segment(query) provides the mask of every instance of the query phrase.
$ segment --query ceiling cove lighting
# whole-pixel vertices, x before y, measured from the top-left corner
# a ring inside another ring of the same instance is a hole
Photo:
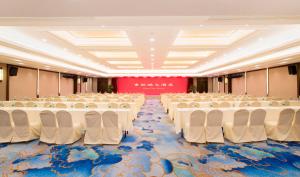
[[[106,37],[99,37],[77,36],[68,31],[51,31],[49,32],[64,40],[76,46],[131,46],[131,43],[126,34],[126,37],[116,37],[107,35]]]
[[[137,60],[133,61],[127,61],[121,60],[123,61],[108,60],[107,63],[112,64],[141,64],[141,61]]]
[[[0,54],[3,55],[21,59],[24,60],[41,64],[46,65],[50,65],[58,67],[65,68],[70,70],[79,71],[87,73],[94,74],[100,76],[106,76],[106,74],[88,69],[81,67],[73,65],[59,61],[44,57],[43,57],[36,55],[31,54],[14,49],[2,46],[0,46]],[[20,64],[22,63],[17,63]]]
[[[79,65],[85,66],[85,67],[106,72],[109,71],[109,68],[105,66],[95,62],[93,62],[90,60],[79,56],[73,53],[66,51],[65,52],[62,48],[49,44],[50,43],[45,43],[40,40],[38,40],[27,35],[21,31],[17,30],[13,28],[2,28],[0,31],[0,41],[3,41],[17,46],[23,48],[44,54],[48,55],[48,56],[60,59],[64,61],[65,61]]]
[[[183,65],[179,66],[161,66],[162,69],[170,69],[177,68],[175,69],[183,68],[187,68],[190,66],[186,66]]]
[[[117,66],[117,68],[124,69],[141,69],[145,67],[141,66]]]
[[[260,57],[255,58],[247,60],[248,61],[241,62],[227,66],[212,70],[205,72],[200,73],[199,75],[206,75],[224,71],[229,70],[245,67],[249,66],[250,65],[255,65],[265,62],[276,60],[289,57],[292,55],[299,55],[300,53],[300,46],[295,46],[297,47],[294,47],[283,50],[267,55]]]
[[[185,30],[180,31],[178,36],[175,41],[173,45],[177,46],[192,45],[197,45],[195,46],[203,45],[207,46],[212,45],[229,45],[246,36],[254,32],[256,30],[212,30],[214,29],[208,30],[204,29],[200,29],[200,30],[190,30],[185,31]]]
[[[137,53],[132,51],[122,52],[124,51],[120,52],[116,52],[104,51],[90,51],[92,52],[88,52],[95,56],[99,58],[109,59],[110,58],[124,58],[128,59],[133,58],[138,58]]]
[[[167,61],[164,61],[164,64],[194,64],[198,62],[197,60],[178,60],[180,61],[173,60],[169,61],[171,60]]]
[[[167,58],[191,58],[189,57],[194,58],[202,58],[207,57],[214,53],[216,51],[170,51],[167,56]]]
[[[270,51],[300,40],[300,25],[297,25],[290,29],[279,31],[264,33],[264,41],[262,42],[258,42],[260,41],[256,39],[258,38],[250,40],[246,45],[242,46],[243,50],[237,50],[227,51],[227,56],[225,57],[222,55],[213,59],[210,63],[205,65],[201,65],[195,68],[198,72],[203,72],[210,69],[220,66],[236,62],[244,58],[248,58],[257,54]]]

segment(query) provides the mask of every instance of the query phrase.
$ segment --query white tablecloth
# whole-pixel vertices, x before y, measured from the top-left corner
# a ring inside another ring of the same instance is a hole
[[[72,116],[72,120],[73,118],[74,123],[80,123],[84,129],[85,127],[85,113],[89,111],[96,111],[100,113],[101,114],[106,111],[113,111],[117,113],[118,114],[119,122],[122,128],[122,130],[131,130],[133,126],[132,120],[130,116],[130,110],[128,109],[69,109],[67,110]],[[24,111],[27,113],[29,121],[32,122],[36,123],[36,122],[40,123],[40,112],[44,110],[48,110],[53,112],[56,113],[56,112],[61,110],[65,110],[66,109],[52,108],[22,108],[6,107],[2,107],[4,108],[0,108],[1,109],[7,111],[10,115],[13,110],[19,109]]]
[[[252,110],[258,109],[262,109],[266,110],[266,117],[265,121],[277,121],[279,117],[280,112],[284,109],[289,108],[293,109],[296,111],[300,109],[300,107],[294,107],[288,106],[284,107],[282,106],[280,107],[258,107],[260,108],[255,107],[237,108],[239,107],[223,108],[218,108],[219,111],[220,109],[223,113],[223,124],[226,122],[233,122],[234,115],[234,111],[235,112],[240,109],[244,109],[249,110],[250,114]],[[207,113],[212,110],[217,108],[176,108],[174,112],[174,119],[175,129],[176,133],[180,133],[182,128],[184,127],[185,123],[188,123],[190,115],[193,111],[197,110],[201,110],[206,112]]]

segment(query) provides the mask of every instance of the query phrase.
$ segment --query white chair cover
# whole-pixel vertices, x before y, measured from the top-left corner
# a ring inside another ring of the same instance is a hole
[[[250,104],[247,102],[241,102],[239,105],[239,107],[246,107]]]
[[[230,103],[228,102],[221,102],[218,107],[231,107]]]
[[[293,109],[285,109],[280,112],[279,118],[277,122],[271,121],[265,122],[266,128],[267,137],[274,140],[281,141],[287,141],[288,136],[291,129],[295,112]]]
[[[13,111],[12,112],[12,117],[14,124],[14,131],[12,139],[11,143],[12,142],[19,142],[28,141],[36,139],[38,139],[40,134],[40,124],[36,123],[29,123],[28,117],[26,112],[21,110],[15,110]]]
[[[24,104],[21,102],[15,102],[14,105],[16,107],[24,107]]]
[[[67,105],[63,103],[57,103],[56,106],[58,108],[67,108]]]
[[[81,138],[81,127],[79,123],[75,124],[73,122],[72,117],[70,113],[66,111],[58,111],[56,114],[58,126],[57,136],[56,140],[56,144],[70,144],[75,142]]]
[[[177,103],[177,108],[188,108],[188,104],[186,103],[179,103],[178,105]]]
[[[295,115],[293,123],[291,129],[289,133],[289,136],[287,137],[287,141],[300,141],[300,110],[298,110]]]
[[[253,101],[250,105],[253,107],[261,107],[261,103],[256,101],[254,103]]]
[[[11,140],[13,136],[13,127],[11,123],[10,117],[8,113],[9,112],[3,111],[5,110],[0,110],[0,143],[6,143],[11,142]]]
[[[102,131],[103,135],[102,142],[104,144],[119,144],[122,138],[122,128],[120,124],[119,125],[118,117],[117,113],[116,113],[112,111],[107,111],[102,114],[103,127]]]
[[[117,109],[118,108],[118,104],[116,103],[109,103],[108,106],[108,108]]]
[[[26,105],[26,107],[37,107],[37,105],[33,102],[27,102]]]
[[[197,110],[192,112],[188,122],[187,121],[183,129],[184,137],[188,142],[200,143],[204,143],[206,142],[205,135],[205,129],[204,124],[205,126],[205,120],[206,114],[205,112],[200,110]]]
[[[86,128],[86,130],[84,138],[84,144],[102,144],[102,128],[101,124],[102,120],[101,121],[101,116],[98,112],[94,111],[90,111],[85,114]]]
[[[264,124],[266,115],[266,111],[262,109],[257,109],[253,111],[252,111],[250,116],[249,123],[249,134],[251,137],[251,141],[262,141],[267,140],[267,138],[265,129]]]
[[[205,129],[206,141],[209,142],[224,143],[224,140],[222,128],[223,112],[219,110],[213,110],[209,112],[208,111],[206,125]]]
[[[94,109],[99,107],[94,103],[88,103],[87,107],[91,109]]]
[[[200,106],[200,104],[196,102],[193,102],[189,104],[189,107],[195,108],[199,108]]]
[[[82,109],[86,107],[85,106],[83,103],[76,103],[74,106],[74,108]]]
[[[122,108],[130,108],[130,104],[126,103],[123,103],[119,106]]]
[[[45,110],[47,111],[43,111],[40,113],[41,125],[41,130],[40,141],[47,143],[52,144],[56,143],[57,131],[57,124],[56,120],[55,115],[53,112],[49,111]]]
[[[248,135],[248,127],[249,111],[247,110],[242,109],[237,111],[234,114],[234,118],[233,123],[230,123],[228,122],[224,124],[224,136],[229,140],[235,143],[247,142],[251,140],[250,139]]]

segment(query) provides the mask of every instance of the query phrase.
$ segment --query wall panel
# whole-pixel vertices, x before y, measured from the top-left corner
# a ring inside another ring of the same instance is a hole
[[[57,72],[53,72],[45,71],[40,70],[39,73],[39,96],[41,97],[58,96],[58,74]]]
[[[260,70],[256,71],[247,72],[247,93],[248,95],[257,96],[266,96],[267,94],[267,83],[266,85],[267,79],[267,74],[265,68],[264,70]]]

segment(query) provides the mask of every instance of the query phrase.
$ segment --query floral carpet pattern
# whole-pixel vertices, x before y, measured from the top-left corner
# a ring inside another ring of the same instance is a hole
[[[121,144],[116,146],[108,145],[101,146],[97,145],[83,145],[82,140],[72,145],[49,145],[39,142],[38,140],[27,143],[9,144],[0,144],[0,175],[5,176],[40,176],[88,177],[86,176],[98,177],[103,176],[108,177],[125,176],[132,177],[155,176],[175,177],[210,176],[226,177],[253,176],[283,176],[287,177],[292,176],[300,176],[300,143],[282,143],[271,141],[256,143],[248,143],[236,145],[226,141],[225,144],[191,144],[187,142],[179,135],[175,134],[174,126],[164,111],[158,99],[156,97],[147,99],[138,116],[134,123],[134,129],[122,140]]]

